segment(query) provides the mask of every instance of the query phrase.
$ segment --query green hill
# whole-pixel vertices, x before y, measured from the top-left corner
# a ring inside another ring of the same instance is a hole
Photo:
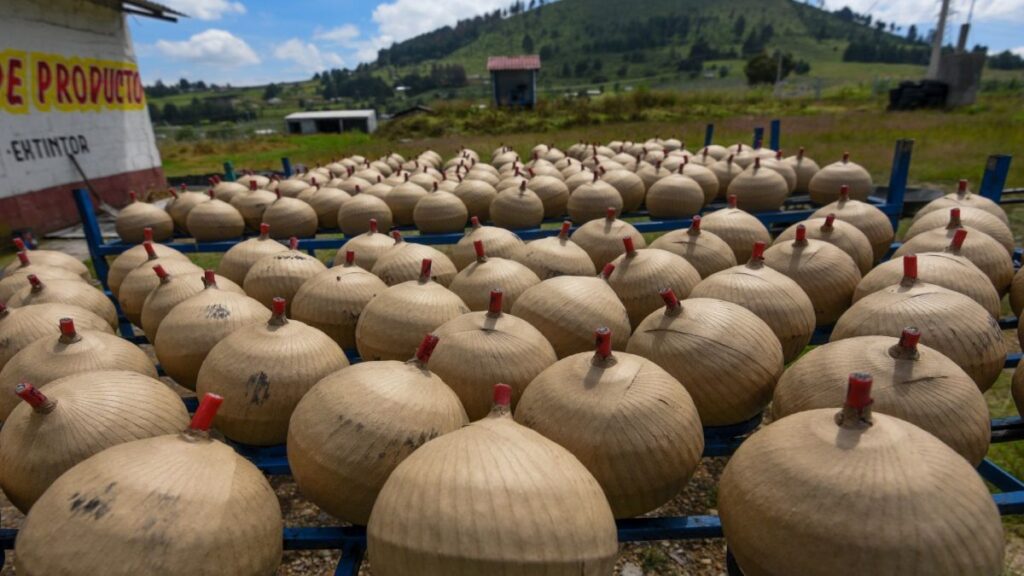
[[[850,80],[849,70],[842,70],[843,56],[849,45],[883,47],[885,54],[863,54],[863,58],[915,64],[888,69],[888,65],[872,71],[853,66],[855,80],[871,79],[872,75],[917,76],[927,56],[927,46],[891,32],[896,30],[849,11],[828,12],[791,0],[649,0],[629,4],[616,0],[562,0],[504,17],[496,13],[471,19],[411,39],[381,51],[371,69],[394,83],[413,72],[425,74],[435,65],[457,64],[464,68],[471,82],[485,79],[487,56],[536,52],[542,56],[541,88],[549,89],[645,81],[652,85],[671,85],[683,80],[724,80],[710,83],[743,84],[743,63],[751,54],[779,50],[811,65],[807,75],[826,80]]]

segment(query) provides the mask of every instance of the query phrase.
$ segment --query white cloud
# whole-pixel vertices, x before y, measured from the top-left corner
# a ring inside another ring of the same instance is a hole
[[[1010,49],[1011,52],[1016,54],[1022,57],[1024,57],[1024,46],[1019,47]]]
[[[280,60],[290,61],[304,71],[314,73],[330,68],[344,66],[344,61],[338,54],[331,52],[321,52],[316,45],[304,42],[297,38],[292,38],[281,44],[276,46],[273,53],[274,57]]]
[[[447,25],[454,25],[458,20],[493,11],[500,8],[505,8],[510,4],[509,0],[447,0],[443,2],[425,2],[421,0],[396,0],[390,3],[382,3],[375,8],[372,18],[378,25],[380,36],[387,36],[396,41],[401,41]]]
[[[314,39],[323,40],[329,43],[345,46],[350,46],[353,42],[360,34],[359,28],[352,24],[346,24],[324,31],[317,30],[314,34]]]
[[[176,41],[160,40],[156,42],[156,49],[163,55],[170,59],[180,59],[202,64],[209,64],[233,67],[257,64],[261,62],[260,58],[246,42],[227,31],[218,29],[209,29],[194,35],[185,41]]]
[[[876,19],[899,24],[924,23],[933,23],[932,28],[936,24],[940,5],[937,0],[901,0],[894,2],[880,2],[876,0],[829,0],[825,3],[828,10],[835,10],[847,5],[856,12],[870,14]],[[973,21],[980,22],[1006,20],[1024,21],[1024,0],[977,0],[974,8]],[[951,0],[951,14],[948,20],[949,24],[958,24],[966,20],[970,7],[970,0]]]
[[[246,13],[245,6],[240,2],[233,2],[226,0],[164,0],[166,5],[185,14],[191,18],[207,21],[218,20],[226,15],[237,14],[241,15]]]

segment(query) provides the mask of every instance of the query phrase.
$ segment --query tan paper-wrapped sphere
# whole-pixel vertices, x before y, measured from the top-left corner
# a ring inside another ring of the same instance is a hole
[[[368,521],[377,495],[394,468],[427,441],[464,427],[469,422],[457,396],[441,379],[426,367],[438,338],[428,335],[426,346],[422,345],[413,359],[407,362],[391,361],[365,362],[340,370],[319,381],[303,398],[293,412],[288,433],[288,457],[293,476],[302,494],[330,514],[344,521],[365,525]],[[339,421],[344,433],[338,433]]]
[[[104,293],[89,285],[77,280],[57,280],[45,282],[33,274],[29,274],[27,285],[8,300],[8,305],[12,307],[21,307],[39,304],[57,303],[77,306],[85,309],[104,319],[113,328],[117,328],[118,323],[116,310],[112,302]]]
[[[592,276],[596,274],[596,268],[589,254],[581,247],[570,239],[569,231],[572,222],[564,221],[558,235],[542,238],[528,242],[514,255],[513,259],[529,268],[542,280],[560,276]]]
[[[504,228],[493,226],[482,226],[478,217],[470,216],[470,227],[465,234],[452,249],[451,259],[459,271],[477,260],[474,244],[479,239],[484,242],[490,256],[508,259],[513,259],[526,244],[513,232]]]
[[[359,194],[343,204],[338,213],[338,227],[348,236],[362,234],[370,230],[369,225],[369,220],[376,220],[382,229],[387,230],[391,228],[393,223],[391,210],[383,200],[369,194]]]
[[[630,334],[629,317],[625,307],[603,277],[589,276],[561,276],[545,280],[527,290],[516,302],[512,309],[512,314],[525,320],[539,330],[551,344],[560,359],[592,348],[593,331],[595,326],[605,326],[612,330],[614,348],[624,350]]]
[[[17,253],[19,261],[19,266],[8,272],[0,279],[0,302],[7,302],[19,292],[29,285],[29,276],[34,276],[43,281],[58,281],[77,282],[87,286],[91,286],[76,273],[65,268],[36,264],[31,261],[27,252],[22,251]]]
[[[17,385],[24,381],[40,387],[61,377],[96,370],[129,370],[155,378],[157,374],[154,364],[141,349],[124,339],[108,333],[89,330],[77,331],[73,318],[60,319],[59,330],[53,330],[50,335],[37,339],[24,347],[6,363],[0,373],[0,420],[5,420],[20,401],[13,391]]]
[[[409,180],[407,175],[405,182],[394,187],[387,195],[385,200],[391,212],[394,224],[398,226],[405,226],[414,224],[413,211],[418,202],[427,195],[427,190],[415,182]]]
[[[263,473],[224,443],[210,439],[207,431],[212,415],[206,399],[187,431],[119,444],[80,463],[58,479],[34,505],[18,537],[16,549],[18,575],[37,576],[61,574],[99,574],[118,576],[189,574],[196,576],[260,576],[274,573],[281,562],[283,521],[276,495]]]
[[[338,224],[337,216],[341,206],[352,198],[349,194],[341,189],[330,187],[324,187],[317,190],[311,197],[308,202],[317,214],[318,224],[319,228],[329,229],[336,228]]]
[[[460,232],[465,229],[468,216],[468,212],[464,203],[454,194],[438,189],[436,182],[433,190],[418,202],[413,211],[413,220],[417,228],[423,233],[441,233]]]
[[[343,263],[321,272],[304,283],[295,295],[291,308],[293,318],[316,328],[331,338],[343,349],[355,349],[355,330],[359,318],[369,301],[386,289],[387,285],[376,276],[355,264],[359,256],[353,251],[347,251],[348,257]]]
[[[979,465],[988,451],[991,434],[988,406],[982,394],[971,378],[955,363],[937,351],[918,343],[922,333],[915,328],[905,328],[900,337],[886,336],[865,336],[841,340],[817,347],[790,366],[779,381],[772,400],[773,418],[777,420],[798,412],[829,407],[841,402],[846,392],[848,374],[856,365],[874,377],[872,409],[907,421],[933,434],[975,466]]]
[[[175,306],[200,292],[210,283],[216,283],[220,289],[244,295],[244,290],[234,282],[224,277],[214,274],[212,270],[207,270],[201,273],[169,274],[161,265],[154,267],[154,272],[160,279],[159,283],[149,294],[143,303],[140,325],[150,342],[154,341],[160,324]]]
[[[1018,364],[1018,365],[1013,374],[1011,384],[1011,395],[1019,415],[1024,414],[1024,368],[1024,364]]]
[[[378,496],[368,527],[368,552],[374,560],[373,569],[378,576],[480,574],[571,576],[594,576],[612,573],[618,548],[614,518],[598,482],[569,451],[513,420],[509,408],[511,389],[499,386],[497,406],[488,417],[431,441],[414,452],[394,470]],[[478,511],[454,515],[444,513],[468,502],[476,503]]]
[[[681,297],[686,298],[701,279],[697,270],[681,257],[668,251],[652,248],[636,250],[631,238],[627,237],[622,240],[626,252],[611,262],[612,269],[606,274],[607,281],[627,310],[633,330],[650,314],[663,305],[658,291],[668,287]]]
[[[691,298],[680,302],[672,289],[663,289],[660,294],[666,305],[646,317],[633,332],[626,351],[654,362],[684,385],[692,398],[704,426],[725,426],[744,422],[760,414],[768,404],[777,381],[783,370],[782,346],[770,327],[752,312],[737,304],[712,298]]]
[[[432,263],[431,267],[432,279],[447,288],[458,272],[453,262],[443,253],[428,245],[406,242],[397,230],[391,233],[394,240],[393,246],[379,257],[371,270],[376,275],[382,279],[388,286],[393,286],[401,283],[419,279],[421,272],[421,266],[424,259],[430,259]]]
[[[1009,292],[1009,301],[1014,315],[1019,317],[1024,306],[1024,275],[1018,270],[1013,277],[1011,286]]]
[[[637,248],[646,248],[646,242],[643,235],[631,224],[617,218],[618,211],[613,206],[606,209],[604,218],[592,220],[584,224],[572,233],[571,238],[573,242],[584,250],[590,257],[596,271],[600,270],[608,263],[614,260],[625,252],[623,238],[629,237]]]
[[[976,208],[989,213],[996,217],[1006,225],[1011,224],[1005,211],[999,204],[988,198],[968,191],[968,181],[963,179],[959,181],[957,191],[933,200],[918,210],[914,217],[914,221],[934,211],[946,212],[950,209],[956,207],[969,207]]]
[[[406,360],[410,358],[425,333],[432,332],[447,321],[470,311],[459,297],[432,278],[432,261],[428,258],[422,260],[419,278],[391,286],[372,299],[363,310],[356,327],[356,345],[362,360]]]
[[[787,182],[780,174],[768,167],[761,167],[760,158],[755,158],[754,163],[732,179],[728,186],[728,195],[735,195],[740,206],[749,211],[754,212],[774,211],[779,209],[789,194],[789,188]]]
[[[175,306],[160,324],[154,343],[155,353],[162,367],[169,376],[182,386],[194,390],[197,376],[204,359],[217,342],[243,326],[266,322],[270,316],[269,309],[250,297],[225,290],[220,290],[215,282],[208,284],[204,290]]]
[[[960,231],[967,231],[967,236],[957,253],[969,260],[987,276],[999,294],[1005,294],[1009,288],[1014,276],[1014,265],[1012,260],[998,242],[986,233],[974,228],[954,225],[946,228],[936,228],[919,234],[912,239],[902,244],[893,254],[894,258],[910,254],[932,252],[942,252],[950,246]]]
[[[111,446],[135,440],[179,432],[188,424],[188,414],[179,396],[159,380],[131,371],[110,370],[85,372],[60,378],[39,389],[28,383],[18,383],[15,391],[24,402],[12,411],[0,432],[0,486],[10,501],[25,513],[55,480],[74,465]]]
[[[262,258],[269,255],[286,252],[289,248],[270,237],[270,228],[268,224],[262,223],[259,228],[260,236],[248,239],[233,246],[224,254],[217,268],[217,273],[237,284],[243,283],[246,275],[252,266]]]
[[[333,263],[336,267],[346,262],[346,254],[351,251],[356,253],[355,264],[367,270],[371,270],[379,258],[394,245],[394,239],[387,234],[379,232],[377,219],[370,219],[368,229],[364,232],[352,237],[343,244],[336,254]]]
[[[214,192],[215,197],[229,203],[236,196],[244,194],[249,191],[249,187],[238,182],[230,181],[223,181],[216,176],[209,179],[209,182]]]
[[[136,326],[141,326],[141,319],[142,309],[147,297],[160,284],[160,279],[154,272],[153,267],[160,265],[169,274],[201,273],[203,270],[187,259],[181,259],[173,257],[167,258],[157,257],[155,250],[149,253],[149,260],[134,269],[126,275],[119,288],[118,299],[121,309],[127,319]]]
[[[728,545],[744,575],[791,574],[821,576],[848,573],[892,575],[909,573],[995,575],[1002,573],[1004,538],[998,511],[987,488],[971,464],[933,435],[902,419],[871,411],[870,374],[851,375],[851,390],[843,407],[811,410],[788,416],[758,431],[742,444],[726,466],[718,490],[718,508]]]
[[[762,242],[766,245],[772,244],[772,238],[767,228],[760,220],[738,206],[738,201],[734,195],[729,195],[727,207],[703,215],[701,226],[704,231],[711,232],[727,243],[732,250],[738,262],[744,262],[750,259],[752,252],[752,246],[757,242]]]
[[[771,170],[779,174],[785,180],[790,194],[795,191],[797,184],[797,176],[793,166],[783,160],[781,150],[772,157],[759,158],[762,166]]]
[[[1015,244],[1013,233],[1006,224],[990,213],[979,208],[967,207],[952,207],[948,212],[939,210],[931,212],[915,220],[904,235],[904,242],[908,242],[923,232],[936,229],[955,229],[961,227],[965,227],[983,232],[998,242],[1012,257]]]
[[[263,221],[263,215],[267,208],[277,200],[277,195],[273,192],[267,190],[257,189],[253,189],[248,192],[243,194],[239,194],[232,198],[231,205],[235,207],[243,217],[247,228],[250,230],[259,230],[259,226]]]
[[[34,304],[12,309],[0,301],[0,369],[22,349],[38,339],[52,335],[61,318],[72,318],[80,330],[98,331],[113,334],[115,330],[104,319],[85,309],[77,306],[59,303]]]
[[[570,218],[577,223],[584,224],[590,221],[604,218],[609,208],[614,208],[617,214],[623,211],[623,201],[621,196],[615,188],[600,179],[598,173],[594,173],[592,181],[580,186],[573,191],[568,201],[567,208]]]
[[[868,203],[850,198],[848,186],[841,186],[839,190],[839,199],[818,209],[812,214],[811,218],[826,217],[830,214],[835,214],[837,220],[847,222],[853,225],[867,236],[872,246],[876,263],[889,252],[895,233],[889,217],[878,208]]]
[[[923,282],[939,286],[966,295],[986,309],[993,317],[998,319],[1001,313],[1001,299],[988,277],[969,260],[959,254],[959,249],[968,233],[966,229],[959,229],[949,248],[943,252],[929,252],[917,254],[918,278]],[[878,266],[862,278],[853,295],[854,302],[885,288],[899,283],[903,276],[903,256],[896,256]],[[1011,306],[1013,301],[1011,292]]]
[[[682,219],[699,212],[705,203],[704,193],[700,186],[692,177],[679,173],[674,173],[660,179],[652,185],[646,196],[646,206],[652,218],[663,219]]]
[[[570,194],[569,189],[562,178],[549,175],[540,174],[532,177],[527,184],[527,188],[534,192],[541,200],[544,207],[544,218],[555,218],[563,216],[567,213],[567,205]],[[552,168],[555,173],[559,172]]]
[[[701,188],[704,195],[704,206],[710,203],[717,197],[719,189],[719,182],[717,176],[708,168],[702,164],[691,162],[691,157],[687,156],[679,167],[678,172],[682,175],[689,177],[695,181]]]
[[[557,360],[554,349],[541,333],[527,322],[502,310],[508,306],[502,290],[494,289],[488,292],[489,301],[483,310],[463,315],[447,322],[433,332],[441,340],[430,361],[430,369],[456,392],[470,420],[478,420],[488,415],[492,405],[492,391],[495,384],[503,382],[512,388],[512,407],[517,404],[523,392],[534,378]],[[466,370],[467,362],[474,365],[474,370]],[[476,362],[481,358],[486,358],[487,362]]]
[[[804,154],[804,148],[800,147],[796,155],[788,157],[784,161],[792,167],[796,175],[797,180],[794,194],[809,194],[809,187],[810,181],[820,168],[815,161]]]
[[[225,202],[229,201],[220,197],[214,189],[210,189],[210,194],[206,194],[201,192],[191,192],[183,185],[180,193],[170,189],[169,191],[173,198],[167,204],[165,208],[172,218],[175,228],[184,233],[188,233],[187,218],[192,209],[201,204],[207,202],[215,196]]]
[[[826,204],[838,200],[838,193],[841,187],[846,185],[849,189],[850,198],[865,202],[874,190],[874,186],[871,176],[865,168],[849,160],[849,153],[844,153],[841,160],[825,166],[818,171],[811,179],[808,184],[808,193],[812,202],[818,204]]]
[[[282,298],[274,298],[271,320],[264,324],[254,324],[235,331],[217,343],[206,357],[198,374],[196,390],[198,395],[215,394],[224,398],[227,402],[218,412],[214,425],[229,439],[249,445],[266,446],[281,444],[287,440],[288,425],[292,412],[305,393],[324,377],[350,365],[341,348],[326,334],[297,320],[288,320],[285,315],[286,301]]]
[[[544,206],[542,200],[528,187],[525,179],[518,188],[510,188],[499,193],[492,202],[489,210],[491,221],[497,226],[509,229],[522,229],[539,227],[544,217]]]
[[[610,332],[605,327],[596,331],[597,352],[582,352],[560,360],[540,373],[525,390],[515,413],[516,421],[538,432],[572,452],[594,476],[601,486],[616,518],[629,518],[655,509],[674,497],[686,484],[700,462],[704,444],[700,418],[692,399],[680,382],[653,362],[631,353],[612,353]]]
[[[309,188],[309,183],[305,180],[293,177],[281,181],[276,189],[282,196],[296,198],[300,193]]]
[[[189,211],[187,219],[187,228],[190,234],[199,242],[208,242],[232,239],[240,237],[245,229],[245,223],[243,217],[237,209],[226,202],[212,197],[213,191],[209,201],[198,205]]]
[[[813,304],[803,290],[795,281],[765,265],[763,256],[765,247],[763,242],[754,244],[752,256],[747,263],[713,274],[700,282],[690,294],[690,298],[710,298],[724,300],[738,304],[750,310],[770,327],[782,345],[784,361],[789,362],[796,358],[808,344],[815,329],[815,316]]]
[[[271,254],[260,259],[251,267],[242,284],[246,294],[270,309],[275,298],[280,297],[285,299],[290,303],[296,293],[305,282],[326,270],[326,266],[315,257],[299,250],[297,238],[290,238],[290,250]]]
[[[823,218],[811,218],[801,223],[805,226],[806,238],[824,241],[837,247],[853,259],[862,275],[867,274],[872,268],[874,261],[873,250],[869,240],[861,231],[851,224],[837,219],[834,214],[830,214]],[[798,224],[793,224],[776,237],[775,243],[790,242],[795,238]]]
[[[477,260],[459,272],[449,286],[450,290],[462,299],[471,311],[487,310],[489,304],[491,288],[500,288],[504,293],[504,310],[508,311],[523,292],[542,281],[533,271],[516,261],[503,258],[491,257],[485,253],[485,243],[481,240],[475,240]]]
[[[777,242],[765,252],[764,257],[766,265],[794,280],[803,290],[810,299],[814,307],[817,326],[825,326],[833,324],[851,304],[853,292],[862,277],[856,264],[850,256],[835,246],[824,241],[807,239],[804,224],[798,224],[793,241]]]
[[[28,255],[32,263],[52,267],[63,268],[76,273],[85,281],[89,281],[93,278],[89,270],[81,260],[66,253],[54,250],[28,249]],[[0,278],[18,268],[23,264],[19,261],[13,261],[5,267],[0,269]],[[21,238],[14,238],[13,242],[17,251],[26,251],[27,247]]]
[[[899,334],[904,326],[915,326],[921,330],[923,343],[948,357],[965,371],[983,392],[991,386],[1002,371],[1007,351],[998,323],[983,307],[966,296],[941,287],[922,282],[917,277],[917,256],[909,255],[903,258],[904,276],[901,282],[860,299],[837,322],[829,340],[837,341],[858,336]]]
[[[183,260],[189,260],[186,255],[172,248],[152,242],[151,235],[147,233],[143,244],[135,246],[118,255],[111,264],[107,277],[107,285],[115,297],[118,297],[120,285],[129,272],[148,261],[149,257],[148,249],[144,247],[145,242],[150,242],[153,250],[159,258],[175,258]]]
[[[144,230],[150,227],[154,240],[161,241],[171,238],[173,234],[174,222],[171,216],[164,210],[151,204],[139,201],[134,192],[130,192],[130,203],[119,211],[115,221],[115,226],[118,236],[126,243],[139,243],[145,241]]]
[[[601,180],[610,185],[618,191],[622,199],[622,211],[626,213],[633,212],[639,209],[644,202],[646,194],[646,187],[642,179],[634,173],[628,170],[610,170],[603,173]],[[552,214],[549,216],[558,216],[562,214]]]
[[[267,206],[262,215],[262,223],[270,224],[270,233],[272,238],[281,239],[293,237],[310,237],[315,236],[319,221],[316,211],[307,203],[297,199],[279,196],[274,202]]]
[[[719,183],[718,193],[716,197],[719,199],[725,199],[728,195],[728,190],[732,180],[742,172],[743,168],[734,161],[734,157],[730,155],[726,158],[709,165],[708,167],[716,177]]]
[[[736,257],[729,245],[715,234],[702,229],[702,218],[698,215],[694,215],[691,221],[691,226],[687,229],[674,230],[658,237],[649,247],[667,251],[680,256],[696,269],[701,278],[706,278],[710,275],[737,265]]]
[[[493,185],[489,181],[468,177],[463,179],[453,192],[465,205],[470,217],[477,217],[485,221],[489,219],[489,211],[490,205],[497,193]]]

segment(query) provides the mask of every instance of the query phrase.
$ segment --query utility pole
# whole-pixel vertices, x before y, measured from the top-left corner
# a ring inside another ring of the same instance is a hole
[[[950,0],[941,0],[941,8],[937,27],[934,35],[931,54],[928,69],[926,75],[926,79],[935,80],[939,79],[941,54],[944,33],[946,26],[946,22],[949,10]]]

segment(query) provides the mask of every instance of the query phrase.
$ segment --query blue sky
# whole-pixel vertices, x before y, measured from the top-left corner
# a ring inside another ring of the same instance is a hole
[[[375,59],[377,49],[471,16],[509,5],[511,0],[162,0],[162,2],[190,15],[176,24],[130,16],[129,20],[144,81],[148,84],[160,79],[169,82],[182,77],[209,82],[249,85],[306,79],[322,68],[349,67]],[[1024,55],[1024,0],[975,0],[972,43],[986,44],[996,51],[1011,49]],[[847,5],[859,12],[869,12],[889,23],[893,21],[904,26],[914,23],[922,33],[932,27],[939,0],[825,0],[826,8],[835,9]],[[952,0],[954,12],[950,19],[950,33],[954,35],[970,9],[971,0]]]

